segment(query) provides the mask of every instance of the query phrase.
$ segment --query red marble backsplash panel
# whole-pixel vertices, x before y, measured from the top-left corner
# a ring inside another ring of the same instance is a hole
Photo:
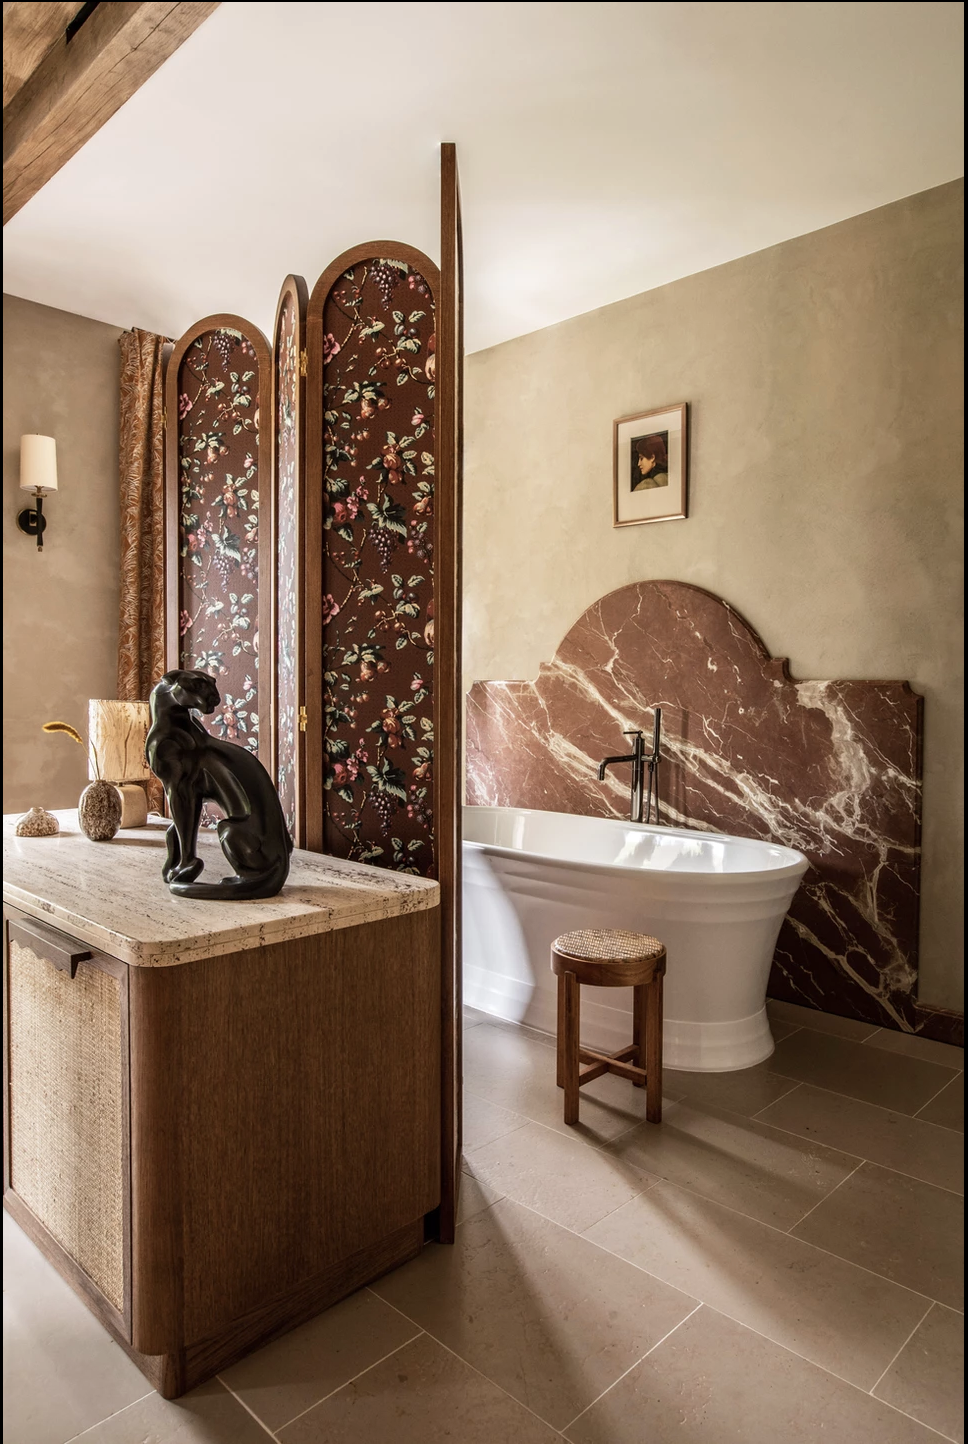
[[[629,750],[623,731],[640,727],[650,739],[655,706],[662,707],[663,759],[659,771],[663,822],[777,841],[804,852],[811,864],[779,937],[769,991],[774,997],[949,1042],[963,1042],[963,1016],[922,1006],[917,1001],[922,701],[904,681],[795,681],[784,658],[772,658],[757,634],[727,602],[701,589],[679,582],[657,581],[626,586],[597,601],[576,623],[534,682],[477,682],[469,691],[467,725],[467,800],[471,804],[526,807],[595,816],[628,816],[628,768],[612,768],[603,783],[596,777],[600,759]]]

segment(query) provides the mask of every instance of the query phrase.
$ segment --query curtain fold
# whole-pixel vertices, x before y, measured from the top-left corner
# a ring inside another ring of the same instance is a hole
[[[126,701],[145,700],[165,669],[164,480],[164,373],[166,337],[133,328],[118,339],[121,352],[120,411],[120,603],[118,699]],[[162,788],[154,779],[148,784],[149,804],[155,811],[162,808]]]

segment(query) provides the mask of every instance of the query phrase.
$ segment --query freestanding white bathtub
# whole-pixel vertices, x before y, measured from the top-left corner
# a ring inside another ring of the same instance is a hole
[[[556,1030],[556,980],[550,970],[550,946],[556,935],[580,927],[619,927],[653,934],[665,944],[668,956],[664,1003],[664,1064],[671,1068],[716,1072],[747,1068],[769,1057],[774,1047],[765,1009],[766,986],[779,928],[809,862],[800,852],[771,843],[719,834],[522,809],[464,807],[463,916],[464,1000],[472,1007],[552,1033]],[[631,1041],[631,990],[582,989],[582,1037],[591,1046],[615,1051]]]

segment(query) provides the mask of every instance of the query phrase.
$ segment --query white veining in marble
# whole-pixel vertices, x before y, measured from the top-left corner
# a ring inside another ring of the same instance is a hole
[[[4,902],[129,964],[140,966],[171,966],[434,908],[439,904],[439,884],[422,878],[296,849],[287,883],[277,898],[249,902],[193,900],[174,897],[162,879],[167,822],[153,817],[145,827],[121,831],[110,843],[92,843],[80,832],[74,811],[56,812],[62,832],[54,837],[18,838],[13,834],[17,817],[4,817]],[[199,833],[198,848],[209,877],[220,877],[230,872],[215,835]]]

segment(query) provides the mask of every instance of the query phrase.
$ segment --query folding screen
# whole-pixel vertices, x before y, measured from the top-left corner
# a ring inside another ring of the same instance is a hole
[[[223,705],[207,727],[255,751],[274,777],[296,845],[439,880],[441,890],[443,1037],[442,1202],[435,1228],[440,1239],[453,1239],[460,1157],[460,664],[461,239],[455,146],[441,150],[441,268],[409,245],[375,241],[348,250],[323,271],[308,300],[303,279],[289,275],[280,291],[271,350],[258,330],[236,316],[210,316],[190,329],[175,346],[166,374],[167,664],[209,671],[218,683]]]
[[[216,314],[197,323],[176,342],[166,371],[166,647],[168,668],[200,669],[214,675],[221,695],[220,709],[205,723],[213,733],[256,752],[267,766],[271,761],[272,639],[272,561],[271,358],[265,336],[242,317]],[[268,664],[260,669],[260,640],[269,642]]]

